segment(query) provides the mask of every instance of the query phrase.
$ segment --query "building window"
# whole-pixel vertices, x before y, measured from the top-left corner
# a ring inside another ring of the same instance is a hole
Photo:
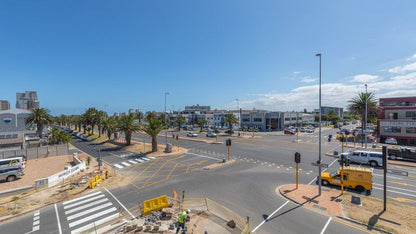
[[[397,102],[384,102],[383,101],[382,106],[397,106]]]
[[[416,111],[406,111],[406,118],[410,118],[415,119],[416,117]]]
[[[290,118],[285,118],[285,121],[290,121]]]
[[[399,133],[401,132],[401,127],[384,127],[384,132]]]
[[[406,133],[415,134],[416,134],[416,127],[407,127],[406,129]]]
[[[398,119],[398,113],[388,113],[387,115],[387,119]]]
[[[262,122],[262,118],[254,118],[253,121],[256,122]]]
[[[250,120],[250,118],[244,117],[242,119],[243,122],[249,122]]]

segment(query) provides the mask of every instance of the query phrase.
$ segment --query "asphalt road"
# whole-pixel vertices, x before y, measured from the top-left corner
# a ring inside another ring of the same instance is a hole
[[[300,164],[300,183],[313,183],[318,169],[310,164],[316,161],[318,156],[317,133],[311,134],[300,134],[298,142],[293,135],[262,136],[262,139],[246,139],[242,138],[234,139],[231,148],[231,157],[236,161],[229,165],[211,170],[201,170],[204,166],[217,162],[227,157],[227,147],[223,144],[209,144],[187,140],[181,140],[181,146],[189,149],[188,153],[174,156],[138,161],[122,168],[115,168],[126,177],[127,186],[106,190],[100,190],[102,194],[97,194],[72,202],[73,206],[68,208],[65,204],[60,203],[40,210],[39,233],[58,233],[59,226],[63,233],[69,233],[99,219],[113,217],[114,213],[113,207],[118,208],[124,206],[129,210],[145,200],[165,194],[172,196],[173,189],[186,192],[186,197],[207,197],[230,209],[243,217],[250,216],[251,226],[258,233],[362,233],[367,231],[335,219],[330,220],[327,216],[296,205],[287,201],[275,193],[276,188],[281,185],[295,182],[295,166],[293,156],[295,152],[301,152],[302,160]],[[140,160],[141,155],[134,158],[129,158],[128,153],[117,149],[108,149],[101,145],[94,148],[93,144],[75,139],[72,144],[81,150],[95,157],[99,156],[96,148],[100,147],[101,158],[112,165],[135,160]],[[34,214],[32,214],[0,226],[0,233],[25,233],[33,230]],[[322,141],[322,154],[329,151],[340,150],[340,143],[328,142],[326,136],[334,131],[324,129]],[[108,205],[99,209],[103,204],[84,208],[82,201],[103,195],[100,199],[109,199],[102,201]],[[329,169],[337,168],[336,158],[322,156],[323,162],[332,165]],[[67,214],[73,208],[85,213],[75,217]],[[87,211],[95,208],[94,213],[102,214],[87,220]],[[139,134],[135,134],[132,139],[144,141],[146,136]],[[164,137],[158,137],[159,142],[163,142]],[[403,179],[390,178],[399,181],[403,183]],[[373,196],[377,196],[378,192],[373,192]],[[375,179],[375,183],[379,183],[379,179]],[[96,193],[97,189],[90,193]]]

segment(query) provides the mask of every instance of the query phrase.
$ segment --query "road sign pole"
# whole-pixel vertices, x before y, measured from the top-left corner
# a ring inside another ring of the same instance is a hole
[[[344,153],[344,143],[343,139],[341,139],[342,145],[342,153]]]
[[[226,147],[228,148],[228,161],[230,161],[230,146]]]
[[[177,138],[177,149],[179,152],[180,144],[179,146],[180,142],[179,144],[179,138]]]
[[[343,172],[344,162],[340,162],[342,163],[341,168],[341,195],[345,194],[344,193],[344,189],[343,178]]]
[[[386,182],[387,166],[387,147],[385,146],[382,147],[383,159],[383,163],[384,171],[383,175],[384,175],[383,181],[384,187],[383,200],[384,198],[383,205],[383,211],[386,211],[386,199],[387,195],[386,190]]]
[[[296,163],[296,189],[298,189],[298,163]]]

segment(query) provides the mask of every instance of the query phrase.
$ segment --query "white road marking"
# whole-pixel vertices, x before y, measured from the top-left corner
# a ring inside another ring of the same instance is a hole
[[[400,194],[409,196],[416,197],[416,195],[402,192],[395,191],[387,189],[388,193],[389,192]],[[373,186],[373,189],[383,190],[382,191],[385,189],[376,187]]]
[[[264,220],[256,227],[254,228],[252,232],[254,233],[254,232],[266,222],[268,221],[271,216],[272,216],[282,208],[290,202],[288,201],[287,201],[278,208]]]
[[[147,157],[151,159],[157,159],[154,157]]]
[[[397,187],[393,186],[387,186],[387,188],[391,188],[401,190],[410,192],[414,192],[415,194],[416,190],[411,190]],[[383,186],[385,185],[374,183],[373,184],[373,185],[382,186]]]
[[[150,159],[146,157],[141,158],[146,161],[149,161]]]
[[[88,194],[84,196],[79,197],[68,201],[63,202],[62,204],[65,205],[70,204],[70,203],[78,201],[89,197],[97,195],[101,193],[101,191],[99,191],[97,192]]]
[[[37,231],[40,229],[39,224],[38,226],[34,226],[32,230],[32,232]],[[60,232],[59,233],[61,234],[61,230],[59,230]]]
[[[94,214],[79,220],[69,223],[69,227],[71,228],[82,223],[84,223],[91,220],[101,216],[107,214],[111,212],[117,211],[117,208],[113,207],[112,208],[105,210],[101,212],[97,213]]]
[[[37,220],[33,222],[33,226],[39,225],[39,222],[41,221]]]
[[[103,186],[104,189],[118,202],[126,211],[134,220],[135,216],[119,201],[107,188],[106,188]]]
[[[137,161],[141,163],[144,162],[143,160],[139,159],[134,159]]]
[[[329,218],[325,225],[320,233],[321,234],[323,234],[328,226],[330,222],[332,219],[332,217],[329,217]]]
[[[115,167],[120,168],[118,169],[124,168],[124,167],[118,164],[114,164]]]
[[[62,231],[60,222],[59,215],[56,203],[55,205],[55,209],[57,221],[58,226],[59,234],[62,234]]]
[[[114,214],[105,218],[101,219],[97,221],[81,227],[72,231],[71,230],[71,234],[75,234],[80,233],[86,230],[93,228],[94,226],[98,226],[116,218],[120,216],[119,215],[117,212],[116,214]]]
[[[72,213],[86,208],[100,204],[105,202],[109,200],[106,198],[102,198],[104,199],[101,199],[97,201],[87,204],[83,206],[78,207],[65,211],[65,214],[68,215]]]
[[[68,221],[82,216],[99,210],[107,207],[112,205],[112,203],[110,202],[103,204],[99,206],[97,206],[91,209],[86,210],[82,212],[77,213],[73,215],[67,217],[67,219]]]
[[[99,198],[105,197],[104,193],[103,195],[102,193],[101,195],[94,197],[84,200],[83,200],[79,202],[75,203],[65,206],[64,207],[65,211],[66,210],[79,205],[82,204],[87,203],[91,201],[97,200]]]
[[[133,164],[137,164],[137,162],[132,160],[129,160],[127,161]]]
[[[202,155],[191,153],[187,153],[189,154],[197,156],[202,157],[208,158],[216,160],[221,161],[220,159],[212,157]]]
[[[120,163],[126,166],[132,166],[128,163],[126,162],[122,162]]]
[[[34,216],[34,221],[38,220],[39,218],[39,216]]]

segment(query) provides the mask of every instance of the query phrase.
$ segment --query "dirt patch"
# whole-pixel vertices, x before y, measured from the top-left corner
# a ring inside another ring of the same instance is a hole
[[[277,194],[281,194],[305,206],[314,208],[320,211],[326,212],[332,215],[339,216],[343,216],[341,204],[342,198],[340,195],[340,191],[334,189],[326,188],[322,188],[321,196],[318,196],[318,189],[316,186],[300,184],[297,190],[295,184],[289,184],[277,188],[276,191]]]
[[[387,211],[382,214],[383,206],[383,200],[371,197],[361,196],[362,206],[357,206],[351,204],[349,199],[345,199],[342,203],[345,215],[350,218],[357,220],[368,225],[369,228],[374,227],[382,228],[382,229],[396,233],[415,233],[416,227],[415,216],[416,218],[416,208],[414,207],[387,201]],[[352,194],[347,193],[346,197],[351,197]]]
[[[35,180],[47,177],[64,170],[64,166],[69,166],[73,160],[72,159],[72,155],[63,155],[61,156],[57,156],[28,160],[25,168],[23,171],[25,175],[21,177],[15,181],[11,182],[0,182],[0,191],[4,191],[18,188],[30,186],[35,184]]]

